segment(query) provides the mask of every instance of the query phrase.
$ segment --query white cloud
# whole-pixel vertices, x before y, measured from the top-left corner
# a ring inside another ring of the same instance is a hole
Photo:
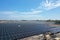
[[[40,15],[12,15],[8,16],[9,21],[10,19],[17,20],[15,19],[20,20],[33,20],[40,19]]]
[[[52,0],[45,0],[45,1],[40,4],[42,4],[42,8],[46,9],[47,10],[53,9],[59,7],[60,7],[60,0],[54,0],[56,1]]]
[[[26,14],[30,15],[34,15],[42,12],[41,10],[30,10],[32,11],[25,12],[13,11],[4,11],[0,12],[0,14],[12,15],[17,14],[24,15],[24,14],[28,15]]]
[[[0,13],[1,14],[7,14],[7,15],[11,14],[15,14],[15,12],[9,11],[3,11],[1,12]]]
[[[42,12],[41,10],[33,10],[30,12],[21,12],[19,13],[24,14],[33,15],[38,14]]]
[[[33,19],[37,18],[35,19],[40,18],[38,16],[34,16],[34,15],[38,15],[36,14],[43,12],[39,10],[32,10],[28,12],[24,12],[12,11],[6,11],[0,12],[0,16],[2,14],[3,19],[9,19],[10,20],[11,19],[15,20],[18,19],[16,20],[21,19]],[[1,16],[0,18],[2,19]],[[5,17],[6,18],[4,18],[4,17]]]

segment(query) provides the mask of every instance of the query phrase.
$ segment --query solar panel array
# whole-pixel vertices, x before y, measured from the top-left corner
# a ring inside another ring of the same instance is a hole
[[[0,24],[0,40],[13,40],[18,38],[24,38],[24,37],[30,36],[35,34],[40,34],[42,32],[46,31],[46,29],[44,30],[38,27],[41,26],[40,23],[39,26],[38,26],[35,28],[36,25],[30,25],[30,26],[29,25],[27,26],[27,25],[21,27],[18,27],[18,24]],[[40,31],[42,31],[40,32]],[[28,27],[29,26],[29,27]]]

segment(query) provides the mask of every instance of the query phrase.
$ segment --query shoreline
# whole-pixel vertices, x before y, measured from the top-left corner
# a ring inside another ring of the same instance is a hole
[[[60,26],[60,24],[49,24],[49,26],[57,26],[55,27]]]

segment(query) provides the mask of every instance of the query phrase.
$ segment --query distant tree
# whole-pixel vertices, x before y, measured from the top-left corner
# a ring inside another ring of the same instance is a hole
[[[55,23],[56,24],[60,24],[60,20],[56,20]]]
[[[28,21],[26,20],[21,20],[24,21]]]
[[[41,20],[37,20],[35,21],[39,21]]]
[[[48,21],[47,19],[47,22],[51,22],[50,18]]]

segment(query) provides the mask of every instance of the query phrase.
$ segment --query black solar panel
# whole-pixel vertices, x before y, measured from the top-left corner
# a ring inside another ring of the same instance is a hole
[[[44,26],[39,24],[30,24],[32,25],[28,24],[29,25],[25,24],[21,24],[20,23],[21,27],[18,27],[18,24],[0,24],[0,40],[13,40],[18,38],[22,38],[33,35],[42,33],[43,32],[47,31],[47,27],[46,29],[45,24]],[[40,28],[40,26],[41,26],[41,27]],[[43,28],[43,29],[42,30],[42,28]]]

